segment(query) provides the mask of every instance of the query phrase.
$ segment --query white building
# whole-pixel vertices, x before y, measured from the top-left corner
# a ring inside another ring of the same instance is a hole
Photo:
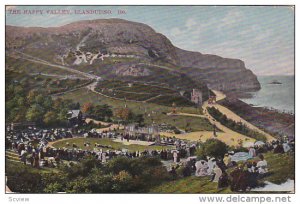
[[[196,105],[201,106],[203,101],[202,96],[202,92],[198,89],[193,89],[191,95],[191,101],[195,103]]]

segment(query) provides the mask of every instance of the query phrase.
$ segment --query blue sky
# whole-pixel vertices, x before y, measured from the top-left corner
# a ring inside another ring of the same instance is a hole
[[[153,28],[158,32],[163,34],[169,38],[174,45],[186,50],[197,51],[206,54],[214,54],[229,58],[237,58],[244,61],[247,68],[252,70],[256,75],[290,75],[294,74],[294,8],[286,6],[282,7],[270,6],[224,6],[116,6],[28,6],[11,6],[6,8],[7,10],[11,9],[32,10],[36,9],[49,10],[64,9],[71,10],[74,14],[74,10],[94,9],[111,10],[113,14],[105,15],[77,15],[73,14],[69,15],[46,14],[28,15],[13,15],[6,12],[6,24],[20,26],[40,26],[45,27],[62,25],[79,20],[109,18],[120,18],[147,24]],[[118,9],[126,11],[126,14],[120,15],[116,13]]]

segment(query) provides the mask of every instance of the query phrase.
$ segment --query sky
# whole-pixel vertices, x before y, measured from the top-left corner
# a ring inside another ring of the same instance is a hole
[[[33,26],[46,27],[59,26],[80,20],[111,18],[120,18],[132,21],[144,23],[150,26],[170,39],[174,45],[183,49],[192,51],[196,51],[206,54],[213,54],[228,58],[235,58],[243,60],[247,68],[251,70],[257,75],[294,75],[294,8],[289,6],[6,6],[6,25],[24,26],[28,27]],[[82,14],[83,10],[110,10],[112,14]],[[47,14],[47,10],[56,11],[63,10],[67,10],[72,13],[65,15],[59,14]],[[43,10],[42,14],[38,13],[34,14],[24,14],[24,10]],[[19,10],[22,14],[10,14],[14,10]],[[127,13],[119,14],[117,10],[122,10]],[[81,14],[75,14],[75,10],[79,10]]]

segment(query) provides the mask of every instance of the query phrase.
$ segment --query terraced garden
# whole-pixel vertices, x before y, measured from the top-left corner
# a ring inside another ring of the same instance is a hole
[[[134,82],[136,83],[130,83],[122,81],[107,80],[99,83],[95,90],[105,95],[116,98],[123,99],[139,101],[146,101],[157,104],[161,105],[170,106],[174,103],[178,106],[189,107],[195,105],[191,101],[184,97],[180,95],[177,91],[164,87],[160,87],[157,85],[152,85],[140,83]]]

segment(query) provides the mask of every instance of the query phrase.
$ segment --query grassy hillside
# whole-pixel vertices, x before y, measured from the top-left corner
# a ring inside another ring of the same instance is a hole
[[[77,79],[63,78],[63,76],[59,75],[54,76],[50,76],[30,73],[21,71],[17,71],[9,69],[10,70],[6,70],[5,81],[6,79],[6,85],[12,84],[20,84],[27,90],[35,89],[39,89],[41,91],[46,93],[51,94],[62,92],[82,86],[92,81],[85,79]]]
[[[48,74],[65,75],[70,75],[70,73],[70,72],[57,68],[50,66],[45,65],[36,63],[26,60],[22,59],[18,59],[7,56],[6,57],[6,69],[10,69],[15,71],[29,73],[29,74],[38,73]],[[77,74],[71,73],[71,75],[75,75],[74,76]]]
[[[191,176],[189,177],[188,177],[165,183],[150,190],[151,193],[231,193],[230,189],[217,190],[217,183],[210,182],[210,178],[208,177],[199,177]]]
[[[164,106],[151,103],[143,103],[127,101],[126,103],[128,108],[132,110],[136,114],[143,114],[145,119],[145,124],[151,124],[152,120],[156,123],[166,123],[177,127],[181,129],[185,129],[187,125],[193,131],[207,130],[209,131],[213,129],[211,124],[205,118],[184,116],[170,116],[165,114],[172,111],[172,107]],[[124,107],[126,101],[122,100],[119,100],[108,98],[87,90],[83,88],[60,96],[59,97],[66,99],[71,99],[75,102],[79,102],[81,104],[88,102],[95,104],[106,104],[110,105],[114,109]],[[179,107],[178,110],[180,112],[192,113],[197,114],[201,114],[202,111],[200,109],[192,107]]]
[[[189,177],[183,178],[173,181],[165,183],[152,189],[151,188],[151,192],[156,193],[231,193],[230,189],[228,188],[221,190],[217,190],[217,183],[210,182],[208,177],[199,177],[191,176]],[[264,155],[269,167],[270,175],[261,180],[261,182],[268,181],[276,184],[280,184],[284,182],[288,179],[295,179],[295,168],[294,163],[295,165],[294,155],[282,154],[274,154],[270,152],[265,154]]]

